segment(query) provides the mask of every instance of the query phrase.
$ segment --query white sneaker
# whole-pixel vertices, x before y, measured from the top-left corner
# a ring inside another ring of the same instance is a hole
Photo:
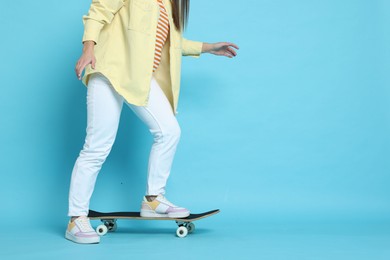
[[[81,216],[77,218],[72,222],[70,220],[65,234],[65,238],[74,242],[78,243],[87,244],[98,243],[100,242],[100,238],[99,236],[91,226],[89,219],[85,216]]]
[[[189,216],[190,214],[189,210],[186,209],[175,205],[170,202],[162,195],[158,195],[154,200],[150,202],[144,196],[142,203],[140,213],[141,217],[159,217],[180,218],[184,218]]]

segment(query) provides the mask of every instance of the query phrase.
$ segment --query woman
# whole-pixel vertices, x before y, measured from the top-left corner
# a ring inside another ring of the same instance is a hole
[[[68,214],[71,218],[65,235],[67,239],[79,243],[97,243],[101,240],[91,226],[88,217],[89,201],[93,191],[97,175],[110,151],[114,142],[118,127],[120,115],[123,103],[130,107],[139,118],[146,124],[154,138],[149,158],[146,194],[141,203],[141,217],[166,217],[179,218],[188,216],[190,212],[185,208],[176,206],[164,197],[166,184],[180,136],[180,127],[175,117],[180,86],[180,77],[181,55],[199,57],[201,53],[210,53],[231,58],[237,55],[232,47],[239,49],[234,43],[221,42],[213,44],[187,40],[181,36],[187,22],[190,0],[93,0],[87,15],[83,16],[84,27],[83,44],[83,53],[76,65],[76,74],[79,80],[85,67],[85,71],[82,81],[87,87],[87,132],[84,145],[75,163],[72,174],[69,196],[69,210]]]

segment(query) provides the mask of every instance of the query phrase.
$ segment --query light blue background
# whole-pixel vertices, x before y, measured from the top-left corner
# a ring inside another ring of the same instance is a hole
[[[182,82],[178,119],[182,128],[182,136],[166,195],[173,201],[196,212],[220,208],[221,214],[198,223],[198,232],[183,240],[173,237],[174,223],[122,221],[117,233],[103,237],[101,245],[84,247],[66,241],[63,237],[67,221],[67,199],[71,170],[85,138],[86,114],[85,99],[86,89],[74,74],[74,66],[81,53],[82,17],[88,10],[91,1],[32,1],[22,0],[1,2],[0,19],[2,26],[1,52],[0,139],[1,208],[2,224],[0,257],[15,258],[92,257],[103,260],[107,256],[125,259],[179,254],[184,259],[390,259],[390,82],[389,21],[390,0],[300,0],[192,1],[189,27],[185,35],[189,39],[209,42],[230,41],[239,45],[238,57],[231,59],[205,54],[199,59],[183,57]],[[128,108],[124,107],[117,140],[99,176],[90,207],[102,211],[138,210],[145,185],[147,160],[152,139],[149,133]]]

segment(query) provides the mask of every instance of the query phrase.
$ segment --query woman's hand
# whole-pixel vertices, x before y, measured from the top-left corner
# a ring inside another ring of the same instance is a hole
[[[80,81],[81,77],[81,75],[86,65],[91,64],[91,66],[94,70],[96,61],[94,53],[94,48],[95,42],[93,41],[85,41],[84,43],[83,52],[82,56],[81,56],[76,64],[75,70],[76,74],[76,75]]]
[[[220,42],[216,43],[203,43],[202,49],[202,53],[209,53],[220,56],[225,56],[231,58],[232,58],[237,55],[236,51],[231,47],[233,47],[238,50],[239,48],[238,46],[233,43],[227,42]]]

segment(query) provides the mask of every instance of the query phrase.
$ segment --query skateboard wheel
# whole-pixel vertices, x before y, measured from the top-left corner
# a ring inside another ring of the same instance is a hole
[[[188,231],[188,233],[191,233],[195,231],[195,224],[194,224],[190,222],[190,223],[187,224],[186,227]]]
[[[104,225],[99,225],[96,229],[96,231],[99,236],[103,236],[108,232],[108,228]]]
[[[186,237],[188,233],[188,229],[184,226],[179,226],[176,232],[176,233],[178,237],[182,238]]]

